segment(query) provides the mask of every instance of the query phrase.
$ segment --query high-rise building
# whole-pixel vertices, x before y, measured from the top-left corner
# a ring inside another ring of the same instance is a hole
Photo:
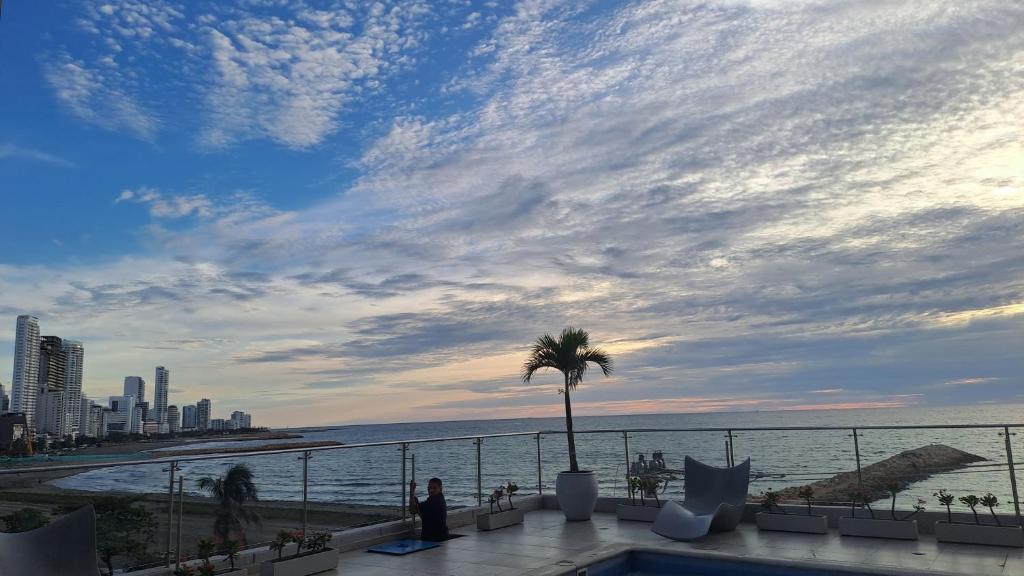
[[[128,396],[134,396],[137,403],[145,402],[145,388],[146,384],[144,379],[139,376],[126,376],[124,382],[123,395]]]
[[[141,432],[141,420],[138,416],[137,407],[138,404],[135,397],[131,395],[125,395],[123,396],[112,396],[109,398],[110,410],[106,428],[108,432],[120,432],[124,433]]]
[[[155,370],[154,408],[155,412],[155,419],[160,433],[166,433],[169,431],[168,426],[168,399],[169,377],[169,370],[162,366],[157,366]]]
[[[104,407],[98,404],[92,403],[89,409],[89,427],[86,435],[92,437],[101,439],[107,437],[108,426],[112,412],[110,408]]]
[[[219,418],[210,420],[210,424],[208,429],[215,431],[220,431],[224,430],[228,428],[228,421]]]
[[[241,428],[248,429],[252,428],[251,414],[247,413],[244,413],[241,422]]]
[[[184,430],[193,430],[197,428],[197,405],[185,405],[182,409],[182,424],[181,428]]]
[[[60,438],[64,437],[64,423],[65,417],[64,392],[66,377],[66,368],[67,360],[62,339],[56,336],[43,336],[40,340],[40,346],[37,375],[38,389],[36,402],[35,431],[40,434],[46,434]]]
[[[197,418],[196,427],[200,430],[205,430],[210,429],[211,418],[211,403],[209,399],[202,399],[197,404]]]
[[[28,315],[21,315],[17,318],[12,388],[11,411],[24,413],[28,430],[35,430],[36,399],[38,388],[38,379],[40,340],[38,321],[36,317]]]
[[[169,433],[175,434],[180,432],[181,426],[179,411],[177,405],[170,405],[167,409],[167,429]]]
[[[4,414],[10,411],[10,402],[9,397],[3,385],[4,384],[0,384],[0,415]]]
[[[81,421],[83,417],[82,409],[83,403],[82,384],[84,361],[84,346],[80,341],[64,340],[62,346],[66,362],[65,379],[63,397],[62,436],[75,436],[84,430]]]
[[[90,421],[92,401],[83,395],[80,400],[79,405],[78,417],[75,429],[75,436],[89,436],[90,426],[91,422]]]

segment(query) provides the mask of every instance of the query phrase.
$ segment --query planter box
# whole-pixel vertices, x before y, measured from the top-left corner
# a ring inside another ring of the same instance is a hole
[[[843,517],[839,518],[839,531],[842,536],[850,536],[910,540],[918,540],[918,529],[916,520],[901,520]]]
[[[661,507],[657,505],[647,506],[624,504],[618,504],[616,507],[616,514],[619,520],[646,522],[654,522],[661,510]]]
[[[476,518],[478,530],[485,531],[493,530],[513,525],[522,523],[524,519],[525,513],[522,509],[513,509],[491,514],[491,513],[480,514]]]
[[[337,549],[328,548],[323,551],[314,554],[302,555],[297,558],[290,558],[286,557],[279,561],[274,560],[263,563],[260,570],[260,576],[307,576],[330,570],[337,569],[339,553]]]
[[[780,514],[760,512],[755,515],[757,527],[762,530],[820,534],[826,534],[828,529],[827,517],[819,515],[785,514]]]
[[[936,539],[941,542],[948,542],[1017,547],[1024,547],[1024,530],[1019,526],[1007,526],[983,525],[960,523],[949,523],[945,521],[939,521],[934,524]]]

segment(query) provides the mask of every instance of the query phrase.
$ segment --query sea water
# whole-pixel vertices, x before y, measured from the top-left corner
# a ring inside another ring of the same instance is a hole
[[[964,407],[603,416],[582,416],[574,419],[576,432],[592,430],[806,426],[841,426],[1024,423],[1024,405]],[[1013,511],[1004,439],[996,429],[955,430],[862,430],[858,439],[862,466],[873,463],[907,450],[938,442],[985,457],[988,461],[913,483],[900,497],[900,507],[908,508],[921,496],[932,510],[940,507],[931,494],[942,487],[958,495],[995,493],[1003,503],[1000,512]],[[793,431],[733,432],[735,461],[752,458],[751,493],[805,484],[855,469],[854,441],[850,429],[834,431]],[[314,452],[309,464],[310,500],[400,506],[404,496],[401,449],[397,445]],[[298,441],[333,440],[349,444],[543,430],[564,430],[563,418],[545,418],[358,425],[307,432]],[[405,479],[412,479],[415,456],[415,477],[422,487],[430,477],[441,477],[449,505],[469,505],[477,503],[477,451],[472,439],[447,442],[409,445]],[[254,472],[261,500],[301,500],[302,464],[295,453],[181,463],[187,493],[199,495],[195,481],[201,476],[222,474],[232,463],[247,462]],[[483,439],[480,466],[484,495],[510,481],[519,484],[521,495],[537,492],[537,444],[534,436]],[[630,461],[660,449],[669,468],[682,468],[686,454],[713,465],[726,465],[726,438],[723,432],[630,432],[628,440]],[[576,434],[579,465],[597,473],[601,495],[625,497],[626,441],[621,433],[595,434]],[[57,487],[95,491],[165,492],[168,478],[161,464],[93,470],[53,481]],[[552,493],[557,472],[568,468],[565,434],[551,434],[540,437],[542,490]],[[1024,460],[1024,431],[1011,437],[1017,462]],[[682,479],[670,483],[663,498],[679,497]],[[247,445],[241,442],[190,444],[188,448]],[[1024,477],[1024,465],[1017,472]]]

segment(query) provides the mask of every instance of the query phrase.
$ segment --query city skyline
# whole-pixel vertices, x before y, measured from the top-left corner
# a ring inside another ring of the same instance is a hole
[[[909,0],[897,5],[759,0],[604,2],[422,3],[418,1],[314,8],[302,3],[111,1],[99,3],[13,3],[0,22],[0,88],[13,95],[0,111],[0,159],[9,221],[0,231],[0,319],[35,313],[51,333],[81,341],[89,348],[82,386],[98,398],[122,394],[121,377],[171,368],[169,398],[211,399],[218,410],[249,409],[267,426],[558,415],[557,375],[522,383],[518,372],[533,340],[571,325],[586,329],[617,361],[611,378],[585,382],[573,408],[581,414],[883,407],[1024,403],[1024,130],[1023,5],[995,1]],[[0,329],[0,381],[14,373],[15,331]]]
[[[178,406],[168,404],[169,396],[170,370],[163,366],[156,366],[151,404],[147,399],[147,384],[144,377],[131,375],[123,377],[122,395],[109,395],[106,406],[85,395],[82,384],[85,367],[84,343],[51,335],[42,335],[38,317],[26,314],[17,316],[15,327],[14,370],[12,378],[12,397],[17,397],[17,403],[9,402],[4,386],[0,382],[0,415],[10,412],[24,414],[29,428],[35,434],[61,439],[79,436],[105,437],[109,431],[140,434],[165,434],[182,431]],[[238,410],[232,411],[229,419],[214,419],[210,399],[203,398],[190,408],[194,411],[198,405],[203,417],[184,429],[217,430],[251,428],[251,414]]]

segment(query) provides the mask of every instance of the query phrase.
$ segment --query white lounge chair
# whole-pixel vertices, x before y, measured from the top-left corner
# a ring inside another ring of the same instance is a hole
[[[651,529],[656,533],[675,540],[691,540],[705,536],[710,531],[733,531],[742,519],[748,489],[750,465],[749,458],[739,465],[727,468],[718,468],[704,464],[687,456],[685,460],[685,498],[682,504],[672,501],[665,503]]]

